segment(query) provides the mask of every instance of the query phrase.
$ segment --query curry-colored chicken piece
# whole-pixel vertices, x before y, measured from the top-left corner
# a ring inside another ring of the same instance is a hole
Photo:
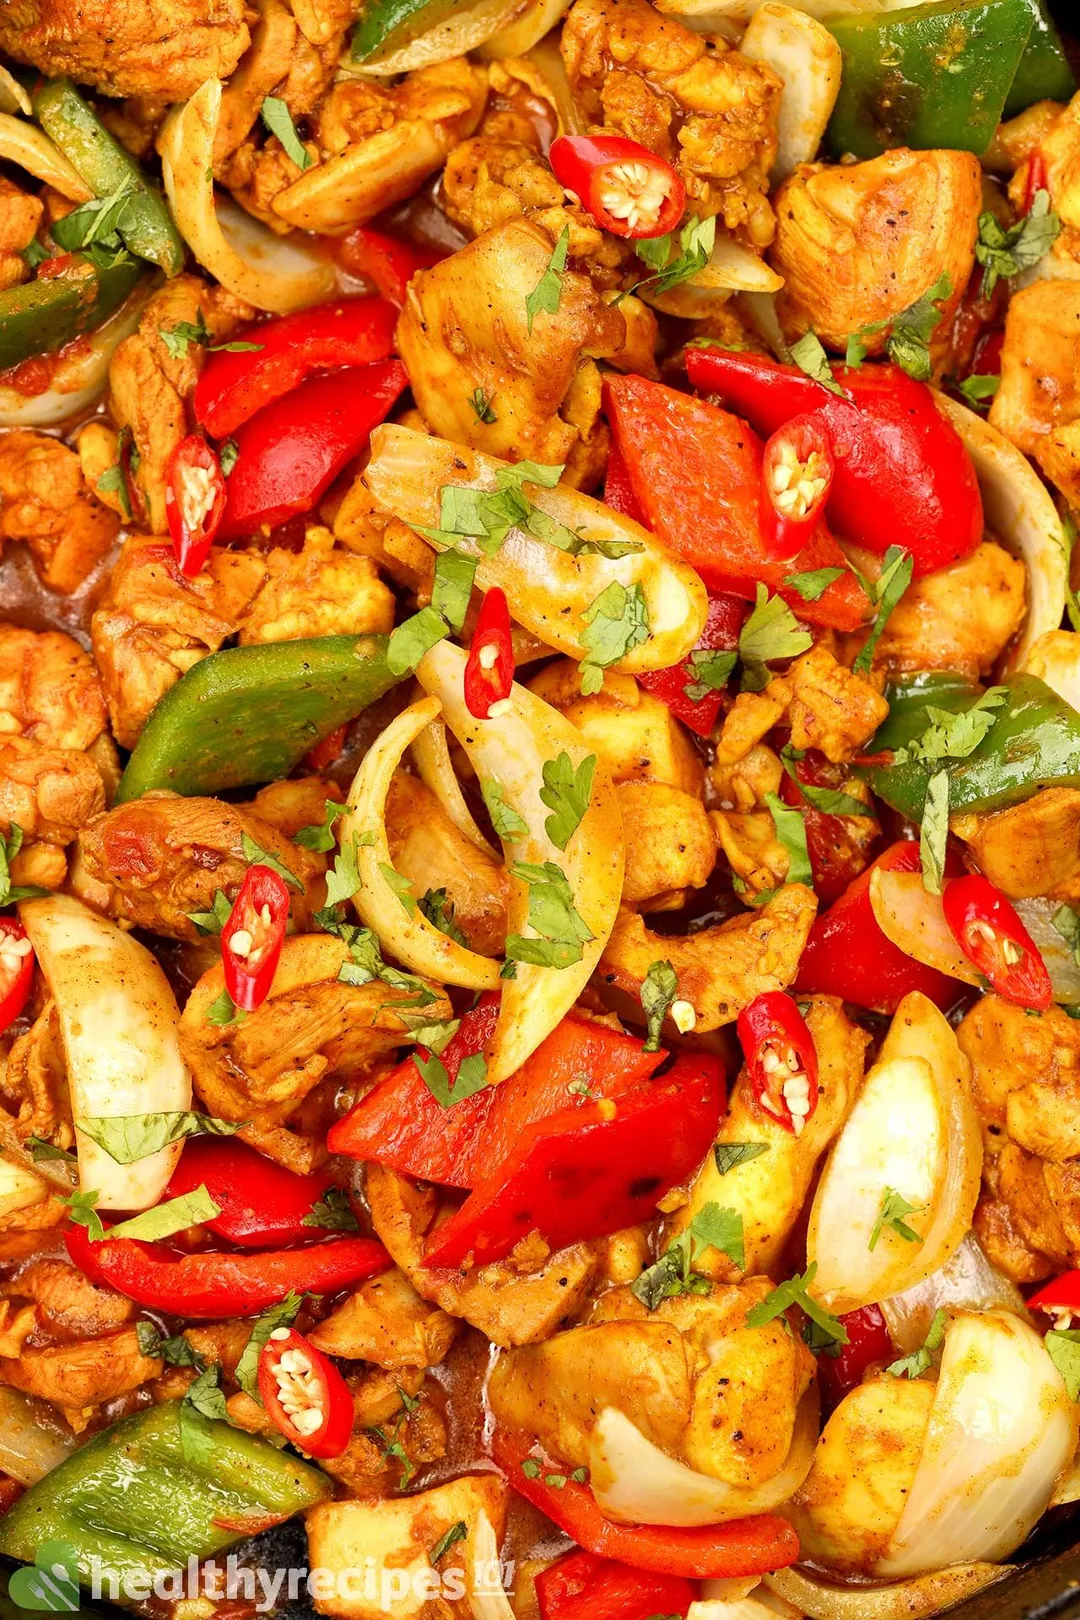
[[[717,857],[716,836],[700,799],[666,783],[631,781],[617,784],[616,793],[625,826],[634,834],[627,841],[622,903],[644,913],[679,909],[687,900],[689,890],[703,888],[712,873]]]
[[[242,619],[240,644],[264,643],[341,634],[389,633],[394,623],[394,597],[370,559],[336,548],[332,532],[316,525],[308,529],[300,552],[278,547],[263,556],[265,579]]]
[[[119,527],[118,519],[86,484],[78,455],[54,437],[28,429],[12,431],[0,436],[0,551],[4,540],[24,541],[30,546],[42,583],[50,590],[67,595],[78,589],[112,545]]]
[[[774,199],[778,228],[769,261],[786,282],[776,304],[787,334],[800,335],[811,328],[827,346],[844,352],[850,335],[879,323],[888,323],[947,275],[950,292],[935,301],[944,318],[938,329],[942,341],[971,274],[981,206],[981,174],[978,160],[969,153],[950,150],[911,151],[902,147],[865,162],[847,165],[801,165],[781,186]],[[867,352],[881,352],[886,331],[865,335]]]
[[[23,192],[6,177],[0,176],[0,292],[27,281],[31,269],[24,252],[35,237],[43,212],[43,204],[40,199]]]
[[[12,1280],[3,1284],[4,1296],[34,1302],[38,1333],[56,1342],[70,1342],[99,1336],[120,1328],[138,1314],[135,1304],[108,1286],[98,1286],[72,1265],[58,1258],[36,1259]]]
[[[388,1369],[433,1367],[443,1361],[456,1336],[457,1320],[419,1296],[402,1271],[396,1268],[364,1281],[308,1335],[314,1346],[326,1354],[366,1361]]]
[[[49,998],[29,1029],[13,1041],[0,1075],[0,1092],[4,1108],[11,1116],[14,1130],[21,1140],[36,1136],[66,1150],[74,1146],[74,1133],[65,1059],[55,1003]]]
[[[766,65],[743,57],[718,36],[701,37],[672,17],[661,16],[646,0],[576,0],[564,24],[560,47],[572,87],[591,124],[633,138],[676,166],[685,184],[689,212],[713,216],[759,251],[772,241],[775,222],[767,197],[769,172],[775,158],[781,79]]]
[[[0,622],[0,736],[17,735],[49,748],[80,750],[90,749],[107,730],[108,716],[101,680],[88,653],[71,637],[60,631],[36,632]]]
[[[134,1327],[74,1342],[40,1348],[24,1348],[16,1361],[0,1357],[0,1381],[63,1408],[72,1418],[85,1420],[86,1410],[130,1392],[162,1372],[162,1360],[142,1354]]]
[[[556,241],[540,226],[520,218],[498,227],[411,280],[397,330],[398,350],[409,372],[417,404],[428,428],[438,435],[504,459],[567,465],[566,481],[587,486],[599,477],[606,459],[608,435],[600,416],[600,375],[593,359],[615,353],[624,343],[626,327],[620,312],[603,304],[587,273],[568,269],[561,277],[557,312],[537,312],[531,322],[525,304],[548,271]],[[494,403],[489,412],[478,412],[472,401],[479,396]]]
[[[99,768],[87,754],[73,750],[50,749],[16,736],[0,740],[0,830],[18,827],[27,842],[37,841],[63,846],[72,842],[81,826],[105,809],[105,787]]]
[[[935,669],[957,671],[974,678],[987,675],[1022,624],[1027,610],[1027,581],[1024,563],[990,540],[982,542],[968,558],[912,581],[889,617],[874,653],[873,667],[890,675]]]
[[[452,921],[471,949],[486,955],[501,955],[506,940],[509,882],[504,864],[467,837],[449,817],[432,791],[417,778],[399,770],[393,777],[387,798],[385,815],[392,865],[410,884],[418,902],[428,893],[443,890],[452,913]]]
[[[880,678],[862,676],[843,666],[822,642],[794,661],[784,675],[773,678],[762,692],[740,692],[724,719],[715,757],[725,767],[744,759],[787,713],[795,748],[817,750],[833,763],[845,763],[861,750],[886,717],[889,708],[879,689]]]
[[[674,717],[669,707],[628,675],[608,671],[601,692],[583,696],[578,666],[568,659],[550,663],[529,683],[531,691],[560,712],[578,728],[616,784],[633,781],[657,782],[676,788],[690,796],[700,798],[704,787],[704,766],[685,729]]]
[[[243,0],[135,0],[118,7],[109,0],[7,0],[0,12],[0,50],[51,77],[67,75],[110,96],[160,95],[179,102],[192,95],[207,78],[228,78],[248,45],[249,36]]]
[[[202,936],[188,914],[211,912],[218,889],[234,900],[253,857],[245,853],[245,840],[263,850],[295,876],[295,886],[290,885],[291,916],[298,929],[306,928],[324,899],[324,858],[296,844],[249,810],[214,799],[153,792],[98,817],[81,831],[79,862],[73,877],[73,888],[85,902],[117,919],[174,939],[194,941]]]
[[[1022,803],[987,813],[968,813],[954,817],[950,826],[966,842],[981,872],[1011,899],[1044,896],[1070,902],[1080,899],[1080,790],[1064,787],[1044,788]]]
[[[994,145],[1000,149],[998,168],[1015,170],[1008,189],[1009,198],[1018,216],[1026,212],[1032,187],[1031,165],[1038,160],[1042,169],[1038,184],[1048,189],[1051,209],[1058,216],[1062,229],[1048,251],[1047,260],[1051,278],[1061,275],[1074,278],[1080,258],[1080,95],[1076,95],[1066,107],[1054,102],[1039,102],[998,130]]]
[[[1001,381],[990,410],[989,422],[1036,460],[1044,473],[1061,491],[1070,505],[1080,506],[1080,281],[1042,278],[1015,293],[1009,302],[1001,361]]]
[[[206,344],[173,336],[172,352],[165,338],[182,326],[206,326],[209,343],[224,342],[240,323],[252,317],[253,310],[222,287],[211,286],[192,274],[183,274],[173,278],[146,302],[137,330],[119,344],[109,366],[109,404],[117,428],[130,428],[139,461],[131,479],[134,498],[144,508],[149,529],[156,534],[167,533],[165,498],[168,464],[173,452],[188,432],[185,404],[193,392],[207,352]]]

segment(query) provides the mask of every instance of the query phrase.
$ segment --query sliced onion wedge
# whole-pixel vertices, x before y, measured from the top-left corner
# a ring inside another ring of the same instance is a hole
[[[494,1528],[487,1513],[481,1510],[474,1526],[471,1569],[466,1565],[467,1574],[472,1574],[469,1583],[468,1600],[474,1620],[515,1620],[515,1613],[501,1585],[501,1565],[498,1542]]]
[[[590,1434],[588,1460],[592,1490],[602,1511],[618,1522],[681,1527],[708,1525],[775,1510],[792,1496],[808,1475],[818,1437],[818,1402],[816,1386],[812,1386],[798,1407],[790,1450],[782,1468],[773,1478],[756,1487],[737,1487],[692,1469],[668,1455],[652,1441],[621,1411],[609,1406],[602,1411]]]
[[[348,801],[349,808],[341,822],[340,841],[343,848],[352,840],[357,840],[357,868],[363,884],[352,900],[364,923],[375,932],[383,948],[413,971],[442,983],[474,990],[495,989],[499,984],[498,964],[464,947],[434,926],[415,905],[409,908],[386,875],[392,866],[385,821],[385,806],[392,776],[408,746],[442,710],[438,697],[425,697],[401,713],[381,734],[365,756],[351,786]]]
[[[412,755],[420,778],[436,796],[444,810],[459,830],[479,848],[496,860],[501,858],[483,835],[470,811],[451,761],[445,724],[440,717],[436,717],[421,731],[412,744]]]
[[[948,1325],[937,1387],[920,1460],[900,1521],[873,1573],[892,1578],[924,1574],[957,1560],[994,1562],[1010,1555],[1023,1541],[1049,1504],[1058,1477],[1071,1461],[1077,1444],[1078,1412],[1038,1333],[1011,1313],[960,1313]]]
[[[769,0],[755,12],[738,47],[743,57],[765,63],[775,71],[784,84],[779,113],[777,154],[770,176],[773,185],[790,175],[800,163],[811,162],[816,156],[839,93],[843,60],[842,50],[829,29],[801,8]]]
[[[810,1620],[921,1620],[935,1615],[1010,1574],[1010,1567],[987,1563],[956,1564],[916,1578],[883,1585],[853,1584],[844,1586],[792,1568],[765,1576],[763,1584],[795,1605]]]
[[[924,886],[921,873],[906,873],[876,869],[871,877],[870,896],[875,918],[887,938],[908,956],[963,982],[977,986],[983,982],[977,971],[958,946],[946,921],[940,896],[929,893]]]
[[[78,1128],[80,1118],[187,1110],[191,1103],[191,1079],[180,1052],[178,1036],[179,1012],[171,989],[155,957],[131,935],[71,897],[56,894],[20,903],[19,912],[56,1005],[66,1063],[82,1189],[98,1191],[97,1209],[139,1211],[158,1201],[181,1153],[179,1142],[128,1165],[120,1165]]]
[[[67,200],[77,203],[89,201],[94,195],[71,163],[42,130],[35,125],[4,111],[0,113],[0,158],[13,163],[59,192]]]
[[[585,655],[583,615],[612,582],[641,587],[648,611],[649,635],[617,663],[623,673],[671,667],[694,647],[708,615],[707,591],[697,574],[660,545],[648,531],[598,501],[562,484],[552,489],[529,486],[532,505],[588,540],[637,543],[642,549],[613,560],[596,553],[571,554],[518,528],[512,528],[498,551],[488,556],[471,537],[455,536],[457,550],[480,559],[475,578],[479,590],[499,586],[506,591],[515,619],[548,645],[579,660]],[[385,423],[371,435],[372,455],[363,480],[378,501],[402,521],[417,529],[439,529],[442,489],[449,486],[495,490],[497,473],[506,463],[412,429]],[[446,549],[444,541],[425,536],[438,551]]]
[[[345,67],[346,75],[385,78],[435,65],[469,53],[512,24],[526,8],[527,0],[475,0],[471,5],[457,5],[450,16],[415,38],[391,50],[360,61],[348,61]]]
[[[969,1066],[946,1019],[926,997],[914,992],[902,1000],[886,1038],[825,1167],[812,1207],[807,1240],[807,1258],[818,1265],[812,1291],[837,1313],[847,1312],[909,1289],[943,1265],[968,1234],[979,1188],[983,1152],[979,1124],[970,1093]],[[884,1201],[890,1191],[915,1207],[902,1219],[918,1240],[905,1239],[892,1223],[880,1224]]]
[[[969,1233],[955,1253],[939,1269],[907,1291],[882,1301],[881,1306],[894,1345],[905,1355],[914,1352],[924,1343],[937,1310],[987,1310],[998,1308],[1012,1311],[1025,1320],[1030,1320],[1023,1298],[1015,1284],[994,1267],[984,1253],[974,1233]]]
[[[439,699],[448,724],[480,777],[498,782],[508,806],[524,821],[527,830],[517,841],[503,840],[509,860],[537,865],[552,861],[565,874],[577,912],[593,937],[582,945],[581,960],[564,968],[517,961],[515,978],[502,980],[501,1008],[488,1058],[488,1081],[494,1085],[516,1071],[571,1009],[592,974],[617,918],[624,873],[623,826],[614,789],[601,761],[597,760],[588,809],[563,851],[553,844],[544,826],[549,813],[540,798],[543,764],[566,752],[575,771],[591,752],[580,732],[564,716],[516,682],[512,687],[509,711],[486,720],[475,719],[465,705],[463,683],[466,654],[445,640],[427,653],[415,672],[423,687]],[[512,875],[507,928],[512,935],[527,933],[530,886]]]
[[[118,344],[137,327],[143,308],[155,283],[154,276],[146,276],[129,297],[102,325],[77,342],[66,355],[63,351],[51,375],[51,386],[41,394],[25,395],[12,388],[0,387],[0,427],[53,427],[89,409],[104,393],[107,386],[109,363]]]
[[[28,1167],[0,1157],[0,1217],[31,1207],[43,1201],[48,1195],[50,1190],[48,1184]]]
[[[172,111],[159,139],[165,188],[176,224],[199,263],[233,294],[259,309],[282,314],[326,299],[336,285],[332,264],[307,246],[278,237],[254,220],[238,218],[239,210],[223,213],[232,234],[231,241],[216,210],[212,164],[222,98],[222,82],[209,78],[185,104]]]
[[[1049,492],[1025,455],[994,427],[966,407],[940,393],[936,403],[957,430],[976,468],[988,528],[1003,545],[1026,563],[1028,581],[1028,611],[1024,626],[1008,655],[1007,670],[1024,669],[1033,644],[1040,636],[1059,627],[1066,607],[1067,551],[1062,525]]]

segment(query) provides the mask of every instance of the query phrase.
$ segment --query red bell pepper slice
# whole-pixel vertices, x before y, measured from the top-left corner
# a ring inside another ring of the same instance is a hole
[[[546,1484],[544,1466],[525,1472],[521,1465],[533,1457],[533,1447],[525,1435],[497,1428],[492,1436],[492,1455],[513,1489],[589,1552],[645,1571],[694,1579],[720,1579],[768,1573],[791,1564],[800,1556],[797,1533],[785,1520],[768,1514],[697,1528],[625,1525],[603,1515],[589,1487],[568,1478],[560,1488]]]
[[[447,256],[445,250],[406,242],[368,227],[358,227],[336,243],[335,252],[339,262],[350,273],[370,281],[382,297],[398,309],[403,306],[409,282],[420,269],[429,267]]]
[[[1027,1300],[1029,1309],[1038,1309],[1056,1318],[1058,1327],[1068,1327],[1074,1315],[1080,1315],[1080,1270],[1070,1270],[1062,1274],[1045,1285]]]
[[[765,446],[763,464],[763,524],[768,555],[782,562],[795,558],[808,540],[824,510],[833,478],[835,466],[831,438],[826,427],[810,414],[794,418],[772,434]]]
[[[684,1577],[649,1573],[583,1551],[572,1552],[537,1575],[535,1584],[542,1620],[654,1620],[684,1617],[690,1605],[698,1599],[699,1589]]]
[[[413,1058],[408,1058],[330,1129],[327,1144],[330,1152],[384,1165],[400,1173],[442,1185],[473,1188],[499,1169],[525,1128],[569,1107],[586,1108],[585,1087],[592,1097],[615,1097],[649,1077],[667,1054],[645,1052],[642,1041],[572,1015],[564,1019],[519,1070],[497,1087],[486,1087],[444,1110],[424,1082]],[[499,995],[489,992],[463,1018],[459,1030],[440,1055],[452,1088],[463,1059],[489,1046],[498,1017]]]
[[[510,616],[505,592],[500,587],[492,587],[484,595],[471,641],[464,673],[464,695],[467,708],[474,717],[483,719],[490,718],[494,705],[509,700],[514,678],[515,668]]]
[[[823,1353],[817,1359],[817,1374],[824,1415],[828,1416],[840,1403],[846,1394],[861,1384],[871,1364],[892,1362],[894,1349],[885,1318],[878,1305],[871,1304],[839,1317],[847,1334],[847,1343],[837,1346],[837,1354]]]
[[[1053,990],[1050,976],[1039,949],[1006,896],[982,875],[970,874],[945,884],[942,902],[945,919],[959,947],[1000,996],[1022,1007],[1045,1010],[1052,1004]]]
[[[0,917],[0,1033],[4,1032],[21,1015],[29,998],[34,972],[35,958],[32,946],[23,926],[16,917]]]
[[[258,1387],[265,1409],[280,1432],[293,1444],[314,1458],[336,1458],[344,1452],[351,1437],[355,1418],[353,1396],[335,1364],[292,1327],[274,1328],[258,1356]]]
[[[222,539],[231,539],[268,529],[310,511],[333,479],[365,448],[372,429],[385,418],[408,383],[407,372],[398,360],[388,360],[310,378],[289,394],[266,406],[242,426],[236,435],[237,460],[228,480],[227,501],[219,533]]]
[[[227,498],[226,482],[217,454],[200,435],[189,435],[175,448],[169,462],[165,494],[166,516],[177,563],[184,579],[196,578],[205,564],[213,541],[220,531]]]
[[[674,167],[637,141],[618,135],[560,135],[550,146],[549,161],[559,183],[576,197],[601,228],[620,238],[654,238],[670,233],[681,220],[685,209],[685,185]]]
[[[236,1007],[244,1011],[255,1011],[268,997],[283,947],[290,904],[289,890],[279,874],[260,862],[249,867],[221,934],[222,963],[226,989]]]
[[[634,494],[626,461],[614,443],[610,447],[605,477],[603,500],[610,508],[640,524],[647,526],[645,516]]]
[[[723,690],[706,689],[702,696],[691,696],[687,689],[696,693],[703,684],[692,655],[669,669],[641,673],[637,677],[639,685],[663,701],[675,716],[697,734],[706,738],[711,734],[724,699]],[[738,649],[739,635],[749,610],[746,602],[738,596],[710,592],[708,614],[705,626],[693,651],[731,651]]]
[[[835,396],[795,366],[783,365],[751,353],[699,347],[686,352],[690,383],[702,391],[721,396],[728,407],[746,417],[760,433],[773,434],[795,417],[809,412],[830,434],[836,464],[826,511],[842,537],[880,555],[897,542],[912,553],[916,577],[939,569],[970,555],[983,539],[983,509],[974,467],[957,432],[937,408],[931,389],[890,363],[867,364],[859,368],[831,367],[848,397]]]
[[[209,1320],[256,1314],[285,1299],[290,1292],[336,1293],[390,1267],[390,1257],[380,1242],[359,1236],[336,1237],[304,1247],[254,1253],[184,1253],[160,1243],[123,1238],[92,1242],[83,1226],[70,1226],[63,1236],[71,1262],[93,1282],[110,1287],[139,1304],[183,1318]]]
[[[204,1223],[211,1232],[243,1248],[283,1247],[298,1242],[309,1242],[320,1233],[311,1215],[332,1184],[331,1176],[321,1172],[305,1176],[286,1169],[235,1137],[204,1137],[188,1140],[163,1197],[172,1198],[194,1191],[202,1185],[220,1209],[219,1215]]]
[[[635,375],[609,376],[604,380],[608,414],[646,525],[699,573],[710,590],[729,592],[753,601],[759,582],[783,596],[802,619],[848,631],[861,627],[869,612],[868,600],[824,523],[820,521],[797,558],[787,564],[768,557],[761,515],[763,446],[753,429],[718,406]],[[787,574],[827,568],[844,570],[814,603],[783,584]],[[687,358],[706,351],[690,350]]]
[[[258,324],[240,333],[237,338],[259,347],[235,352],[224,348],[209,354],[196,385],[193,400],[195,418],[213,438],[226,439],[261,409],[290,392],[315,370],[365,365],[383,359],[392,352],[396,310],[382,298],[362,297],[338,300]]]
[[[725,1103],[724,1071],[715,1057],[697,1054],[680,1057],[666,1076],[645,1082],[617,1097],[561,1110],[527,1127],[504,1162],[476,1187],[464,1204],[433,1232],[425,1252],[425,1265],[458,1268],[470,1255],[477,1266],[503,1259],[527,1235],[536,1229],[552,1249],[606,1235],[654,1217],[657,1201],[701,1163],[713,1140]]]
[[[832,764],[819,754],[810,752],[791,763],[798,779],[794,782],[786,772],[781,787],[781,798],[802,811],[815,892],[822,907],[829,905],[841,895],[868,864],[867,845],[857,840],[850,829],[850,818],[821,810],[804,798],[799,784],[842,791],[844,768]],[[866,816],[874,816],[872,806],[866,805]]]
[[[877,868],[907,872],[921,871],[918,842],[901,840],[885,850],[813,924],[799,966],[794,988],[795,992],[831,994],[878,1013],[894,1013],[904,996],[918,990],[945,1011],[952,1007],[963,993],[963,987],[950,977],[909,957],[885,936],[874,917],[869,894],[872,872]]]
[[[765,992],[757,996],[738,1016],[737,1029],[756,1103],[763,1112],[797,1136],[817,1106],[819,1089],[817,1052],[806,1021],[791,997],[781,992]]]

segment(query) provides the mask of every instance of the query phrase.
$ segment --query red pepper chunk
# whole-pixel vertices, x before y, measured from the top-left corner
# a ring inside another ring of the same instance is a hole
[[[801,415],[777,430],[766,443],[763,462],[763,524],[768,555],[781,561],[789,561],[796,557],[808,540],[824,509],[832,483],[835,465],[830,435],[826,427],[811,415]]]
[[[288,888],[281,876],[267,866],[257,863],[249,867],[221,935],[222,963],[226,988],[236,1008],[250,1012],[261,1006],[268,997],[283,946],[290,905]]]
[[[420,269],[429,267],[447,256],[445,250],[412,244],[362,225],[356,228],[334,245],[336,257],[346,270],[371,282],[382,297],[399,309],[403,306],[408,285],[412,278]]]
[[[1069,1270],[1045,1285],[1027,1300],[1028,1308],[1042,1311],[1055,1319],[1055,1325],[1060,1329],[1067,1329],[1075,1316],[1080,1316],[1080,1270]]]
[[[196,578],[207,561],[213,540],[219,532],[227,498],[226,482],[216,453],[200,435],[190,435],[177,446],[170,459],[165,494],[166,515],[175,555],[181,574],[188,579]]]
[[[467,707],[474,717],[484,719],[491,717],[492,705],[509,699],[514,678],[515,668],[510,616],[505,592],[500,587],[491,587],[484,596],[477,619],[464,672],[464,694]]]
[[[695,652],[736,651],[741,630],[749,611],[748,604],[742,599],[731,594],[710,593],[706,624],[690,656],[679,664],[668,669],[641,673],[636,677],[639,685],[661,699],[676,718],[700,736],[707,737],[711,734],[724,699],[723,689],[702,688],[701,673],[694,661]]]
[[[504,1472],[512,1489],[544,1514],[589,1553],[646,1571],[692,1579],[721,1579],[769,1573],[794,1563],[800,1554],[797,1533],[784,1519],[770,1515],[761,1515],[698,1528],[628,1525],[606,1518],[589,1487],[567,1478],[560,1488],[545,1483],[545,1467],[532,1457],[533,1445],[523,1434],[497,1428],[492,1438],[492,1458]],[[528,1473],[521,1466],[532,1459]]]
[[[797,1136],[818,1105],[818,1060],[812,1036],[801,1012],[791,997],[781,992],[765,992],[756,997],[738,1016],[737,1029],[755,1098],[762,1111]]]
[[[548,158],[559,184],[575,195],[600,226],[618,237],[637,239],[659,237],[671,232],[681,219],[685,208],[685,186],[674,167],[638,142],[619,135],[559,136],[551,145]]]
[[[141,1305],[183,1318],[205,1320],[256,1314],[284,1300],[290,1292],[336,1293],[389,1268],[392,1260],[381,1243],[369,1238],[348,1235],[292,1249],[243,1253],[182,1253],[164,1244],[124,1238],[91,1241],[84,1227],[69,1226],[64,1235],[70,1260],[92,1281],[112,1288]]]
[[[15,917],[0,917],[0,1033],[4,1032],[20,1016],[28,1001],[34,972],[35,957],[30,941],[22,924]]]
[[[698,1587],[679,1575],[649,1574],[613,1560],[600,1558],[584,1550],[570,1553],[537,1576],[535,1584],[542,1620],[653,1620],[659,1616],[683,1619],[690,1605],[698,1599]]]
[[[245,1248],[282,1247],[295,1242],[309,1242],[320,1233],[311,1216],[333,1183],[326,1173],[300,1175],[271,1160],[235,1137],[205,1137],[188,1140],[163,1197],[174,1198],[204,1186],[221,1213],[203,1224],[216,1235]]]
[[[1046,158],[1040,150],[1036,149],[1028,158],[1027,163],[1023,204],[1023,211],[1025,215],[1030,212],[1035,199],[1040,191],[1049,191],[1049,178]]]
[[[861,1384],[869,1367],[874,1364],[892,1362],[894,1349],[885,1318],[878,1305],[872,1304],[845,1314],[839,1318],[847,1334],[847,1343],[836,1346],[838,1354],[824,1353],[817,1358],[817,1373],[824,1415],[828,1416],[840,1403],[846,1394]]]
[[[382,298],[362,297],[337,300],[259,324],[240,332],[237,340],[253,345],[243,350],[222,349],[210,353],[196,383],[193,404],[196,419],[216,440],[229,437],[259,410],[290,392],[315,370],[359,366],[382,360],[392,352],[396,310]]]
[[[946,921],[960,949],[1000,996],[1020,1006],[1040,1010],[1048,1009],[1053,999],[1052,982],[1041,953],[1005,895],[984,877],[973,873],[946,883],[941,900]]]
[[[525,1128],[502,1165],[477,1185],[462,1207],[434,1230],[424,1254],[427,1266],[457,1268],[467,1261],[481,1266],[503,1259],[526,1236],[537,1230],[552,1250],[608,1234],[654,1217],[656,1202],[700,1164],[714,1138],[725,1102],[723,1069],[714,1057],[697,1054],[680,1058],[665,1076],[644,1083],[618,1097],[566,1108]]]
[[[291,1443],[314,1458],[335,1458],[346,1450],[354,1425],[354,1401],[346,1383],[336,1366],[293,1327],[275,1327],[260,1352],[258,1367],[258,1387],[265,1409],[280,1432]]]

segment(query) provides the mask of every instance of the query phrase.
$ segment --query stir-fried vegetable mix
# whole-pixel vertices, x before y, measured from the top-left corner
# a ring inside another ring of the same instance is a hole
[[[653,0],[181,0],[161,6],[38,0],[0,8],[0,1553],[19,1562],[11,1598],[45,1609],[85,1588],[163,1620],[248,1620],[260,1603],[220,1581],[228,1548],[302,1519],[314,1608],[338,1620],[875,1620],[931,1615],[1009,1574],[1046,1510],[1080,1497],[1080,747],[1080,104],[1064,44],[1042,0],[935,0],[930,4]]]

